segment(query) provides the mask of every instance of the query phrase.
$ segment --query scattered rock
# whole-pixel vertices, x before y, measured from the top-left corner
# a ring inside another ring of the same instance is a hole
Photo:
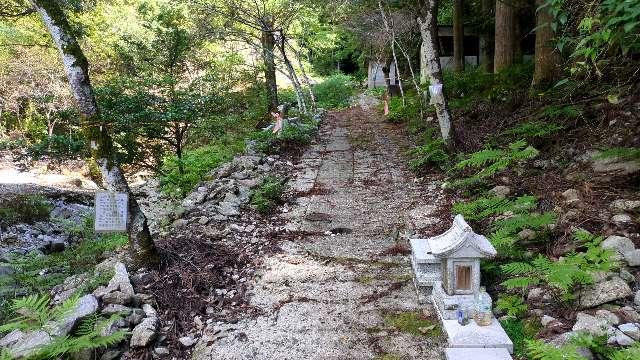
[[[618,215],[614,215],[611,219],[611,221],[617,225],[621,226],[629,224],[631,224],[633,221],[630,215],[626,214],[616,214]]]
[[[592,167],[594,171],[602,173],[613,172],[619,173],[622,175],[626,175],[635,173],[640,171],[640,164],[635,161],[625,161],[622,159],[615,157],[610,158],[596,159],[593,160]]]
[[[120,359],[122,355],[122,351],[118,350],[107,350],[100,358],[100,360],[113,360]]]
[[[524,229],[517,234],[520,240],[533,240],[535,239],[537,234],[536,233],[535,231],[528,229]]]
[[[610,280],[598,283],[580,292],[579,297],[579,304],[581,308],[589,308],[593,307],[616,300],[625,298],[632,295],[631,289],[627,283],[619,277],[615,276]]]
[[[568,189],[562,193],[562,195],[564,199],[566,204],[571,205],[577,204],[580,203],[580,199],[578,191],[574,189]]]
[[[132,309],[132,311],[130,315],[125,318],[125,319],[131,326],[135,326],[141,323],[142,321],[146,316],[145,312],[141,309]]]
[[[131,303],[132,297],[131,295],[124,293],[120,291],[114,291],[116,292],[111,292],[106,294],[102,297],[102,301],[107,304],[113,304],[126,305]]]
[[[619,330],[615,330],[615,341],[618,345],[623,346],[628,346],[633,345],[635,341],[630,337],[625,334],[621,331]]]
[[[615,325],[619,324],[620,320],[619,319],[615,314],[608,310],[602,309],[596,311],[596,317],[604,319],[609,323]]]
[[[118,304],[108,304],[108,305],[102,309],[101,314],[106,315],[110,315],[119,313],[125,315],[129,315],[132,311],[132,309],[126,306]]]
[[[158,347],[154,349],[154,354],[159,357],[166,357],[170,355],[170,354],[169,350],[165,347]]]
[[[634,250],[624,253],[624,258],[628,265],[633,267],[640,266],[640,249],[634,249]]]
[[[179,342],[185,347],[191,347],[198,341],[195,339],[191,336],[187,336],[179,338]]]
[[[16,343],[22,339],[25,335],[21,330],[17,329],[12,331],[1,339],[0,340],[0,348],[10,347],[12,345]]]
[[[626,323],[618,326],[618,329],[624,333],[626,335],[630,337],[634,340],[640,340],[640,329],[637,324],[633,323]]]
[[[72,331],[79,321],[95,313],[98,309],[98,301],[95,296],[90,294],[79,298],[75,308],[66,316],[61,320],[48,326],[51,328],[50,334],[53,336],[63,336],[68,334]]]
[[[148,304],[144,304],[142,307],[142,309],[147,317],[155,317],[157,316],[157,312],[156,311],[152,306]]]
[[[640,200],[631,200],[619,199],[614,201],[610,204],[610,208],[615,211],[621,212],[630,211],[640,208]]]
[[[37,348],[50,344],[52,340],[51,336],[46,332],[42,330],[37,331],[33,332],[27,334],[19,341],[13,345],[10,349],[11,355],[15,358],[29,357]]]
[[[620,260],[624,258],[624,254],[635,249],[634,243],[628,238],[621,236],[613,235],[608,237],[602,242],[600,246],[605,249],[610,249],[616,251],[616,260]]]
[[[596,336],[601,336],[607,334],[613,334],[613,330],[610,323],[607,319],[601,318],[596,317],[582,312],[577,313],[577,321],[571,329],[576,332],[582,331],[587,332]]]
[[[620,272],[619,276],[628,283],[632,283],[636,280],[634,275],[629,272],[629,271],[625,269],[621,269]]]
[[[503,198],[507,197],[511,192],[511,190],[508,186],[498,185],[500,186],[496,186],[489,191],[498,197]]]
[[[541,319],[541,325],[545,327],[554,321],[558,320],[557,319],[553,317],[547,315],[543,315]]]
[[[640,306],[640,290],[638,290],[635,295],[634,298],[634,303],[636,306]]]
[[[157,330],[159,323],[158,319],[155,317],[147,317],[139,324],[133,329],[131,338],[130,342],[130,346],[134,348],[137,347],[146,347],[156,338],[157,334]]]

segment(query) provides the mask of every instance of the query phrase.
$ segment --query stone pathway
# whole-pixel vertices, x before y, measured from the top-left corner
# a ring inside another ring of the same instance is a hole
[[[417,183],[406,167],[406,160],[403,154],[407,147],[406,136],[395,126],[388,124],[366,104],[330,114],[323,123],[318,138],[303,155],[290,184],[296,195],[295,204],[282,210],[288,232],[299,235],[296,240],[286,241],[281,244],[283,251],[265,259],[263,269],[254,281],[250,303],[262,311],[262,316],[245,319],[233,324],[218,324],[209,331],[194,353],[197,359],[442,359],[444,342],[434,311],[418,303],[413,286],[406,238],[409,234],[432,235],[440,224],[437,214],[445,199],[433,178]],[[415,328],[416,322],[411,320],[405,325],[398,325],[399,321],[422,317],[437,327],[430,330],[428,322],[420,322],[423,334]],[[451,221],[443,218],[445,228]]]

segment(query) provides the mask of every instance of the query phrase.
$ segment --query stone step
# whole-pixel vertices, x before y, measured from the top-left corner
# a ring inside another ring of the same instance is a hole
[[[503,348],[446,348],[445,351],[445,356],[446,360],[471,360],[469,359],[478,360],[512,360],[512,358],[507,350]]]
[[[506,349],[509,353],[513,353],[513,344],[512,342],[500,324],[497,319],[493,318],[491,325],[485,326],[479,326],[472,320],[465,326],[460,325],[456,320],[443,320],[443,329],[447,336],[449,348],[501,348]]]

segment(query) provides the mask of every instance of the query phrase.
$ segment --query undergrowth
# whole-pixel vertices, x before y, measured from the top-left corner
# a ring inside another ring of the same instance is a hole
[[[302,146],[308,144],[313,138],[317,131],[319,123],[315,120],[304,116],[300,121],[295,123],[285,124],[283,128],[280,132],[274,134],[271,130],[264,130],[253,134],[251,138],[254,141],[256,150],[266,154],[278,154],[290,148]]]
[[[20,223],[28,223],[30,224],[39,221],[44,221],[48,219],[53,207],[49,201],[44,197],[40,195],[16,195],[16,196],[4,201],[0,201],[0,226],[9,226]]]
[[[272,176],[267,176],[262,181],[261,185],[254,190],[251,196],[251,205],[259,212],[263,214],[269,214],[282,200],[282,195],[285,189],[285,180]]]

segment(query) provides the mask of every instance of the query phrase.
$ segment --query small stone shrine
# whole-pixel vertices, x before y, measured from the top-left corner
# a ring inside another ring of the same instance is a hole
[[[432,302],[443,324],[443,328],[447,335],[450,348],[446,354],[447,359],[459,359],[463,357],[454,356],[461,351],[451,349],[466,348],[475,349],[480,359],[510,359],[509,353],[513,351],[513,345],[497,320],[490,314],[486,326],[480,326],[474,319],[464,326],[457,321],[458,309],[463,309],[467,312],[473,312],[480,292],[480,260],[497,256],[496,250],[486,237],[475,233],[460,214],[454,218],[452,227],[443,234],[425,239],[411,239],[411,259],[414,276],[414,281],[419,301],[423,303]],[[496,356],[500,351],[494,349],[506,350],[506,356]],[[481,357],[482,352],[487,352],[487,357]]]

